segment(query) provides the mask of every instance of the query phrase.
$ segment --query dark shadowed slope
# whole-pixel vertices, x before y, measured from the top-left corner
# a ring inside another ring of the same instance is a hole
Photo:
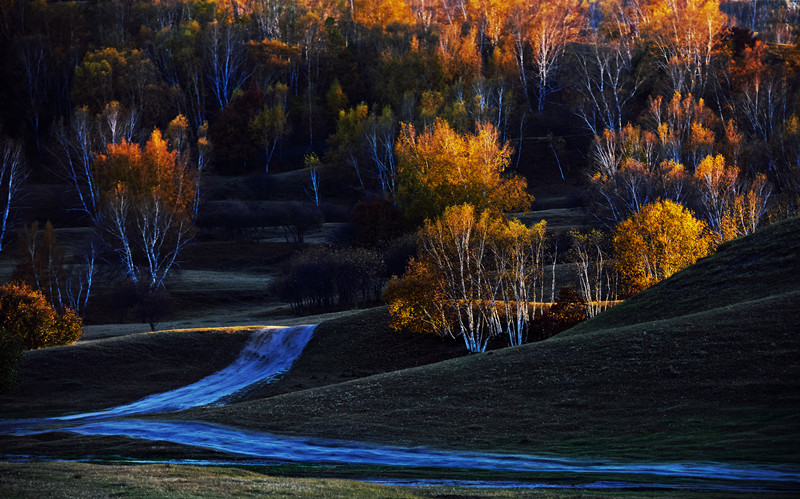
[[[169,331],[129,335],[25,352],[21,374],[22,382],[14,390],[0,395],[0,417],[18,417],[60,415],[72,412],[95,410],[133,401],[144,396],[177,388],[194,382],[230,364],[237,357],[254,328],[240,327],[209,330]]]
[[[565,334],[576,334],[659,319],[666,319],[731,306],[733,314],[738,315],[735,309],[742,303],[762,299],[769,300],[784,294],[800,291],[800,217],[795,217],[762,229],[754,236],[741,238],[722,245],[714,255],[701,260],[691,267],[648,289],[592,320],[579,325]],[[757,318],[742,316],[747,324],[757,328]],[[765,311],[769,314],[770,310],[767,302]]]
[[[443,447],[641,459],[743,461],[798,463],[800,395],[800,220],[794,219],[766,228],[753,236],[726,245],[716,254],[592,321],[545,342],[447,361],[431,365],[219,408],[196,409],[185,416],[287,434]]]

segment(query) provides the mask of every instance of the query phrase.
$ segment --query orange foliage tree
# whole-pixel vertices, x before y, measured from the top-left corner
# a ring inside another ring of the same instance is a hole
[[[179,254],[188,243],[193,231],[192,219],[197,201],[197,174],[189,166],[186,157],[169,148],[160,131],[156,129],[144,147],[124,140],[118,144],[109,144],[107,152],[96,157],[94,166],[103,214],[101,225],[119,256],[129,278],[136,284],[151,292],[160,286]]]
[[[706,223],[696,218],[685,208],[679,204],[667,200],[650,204],[642,208],[640,212],[619,224],[614,234],[613,242],[617,259],[617,263],[626,293],[634,294],[672,275],[676,272],[694,263],[711,252],[713,247],[713,238],[708,229]]]
[[[508,166],[511,149],[509,145],[500,143],[496,128],[490,124],[479,124],[475,133],[460,134],[453,130],[447,122],[437,119],[432,128],[418,132],[412,124],[402,124],[400,135],[395,146],[398,165],[398,190],[397,201],[411,220],[418,221],[440,215],[447,206],[468,203],[480,209],[491,209],[503,211],[522,211],[529,207],[533,198],[525,192],[527,184],[523,177],[502,175]]]
[[[11,334],[21,341],[25,349],[32,349],[72,343],[80,339],[82,332],[82,320],[72,309],[66,309],[63,314],[58,314],[42,293],[22,283],[7,283],[0,286],[0,331],[5,331]]]

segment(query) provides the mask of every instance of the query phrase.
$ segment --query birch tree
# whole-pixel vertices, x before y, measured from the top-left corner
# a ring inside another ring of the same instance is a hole
[[[493,293],[490,317],[498,333],[504,333],[508,336],[510,345],[515,346],[525,342],[529,324],[536,314],[536,304],[542,300],[536,289],[542,285],[544,277],[546,222],[542,221],[529,228],[517,220],[512,220],[506,223],[495,224],[495,232],[490,241],[490,249],[493,260],[492,268],[494,275],[492,287]]]
[[[112,101],[105,106],[101,114],[96,116],[91,114],[88,107],[77,108],[68,123],[61,123],[55,128],[53,145],[51,151],[58,164],[56,174],[69,183],[78,200],[78,210],[83,212],[94,225],[100,224],[102,216],[99,205],[98,185],[95,179],[94,163],[96,154],[105,152],[107,144],[118,144],[124,141],[130,142],[138,129],[138,115],[135,111],[123,109],[117,101]]]
[[[106,153],[97,155],[95,166],[102,216],[101,227],[118,256],[129,279],[149,294],[160,287],[181,252],[190,241],[193,231],[192,217],[195,212],[197,175],[187,162],[182,160],[177,151],[169,150],[160,132],[156,128],[144,147],[123,140],[120,144],[110,144]]]
[[[373,176],[378,180],[382,193],[390,199],[394,199],[397,193],[397,177],[398,169],[394,151],[394,146],[396,138],[397,121],[390,107],[386,105],[379,116],[372,112],[363,127],[363,132],[366,139],[368,152],[371,162]]]
[[[698,167],[695,173],[695,178],[698,184],[702,204],[709,226],[723,242],[753,232],[758,228],[761,219],[766,213],[771,190],[763,174],[758,175],[749,182],[741,178],[739,170],[736,166],[727,166],[722,155],[707,156]]]
[[[618,40],[603,40],[598,33],[583,49],[574,51],[578,71],[575,77],[575,88],[582,98],[576,112],[590,132],[598,136],[604,129],[615,131],[621,130],[628,115],[628,107],[643,82],[634,69],[632,40],[622,34]]]
[[[613,259],[608,249],[605,236],[600,231],[594,230],[587,233],[582,233],[576,230],[570,230],[571,244],[569,257],[575,270],[579,286],[579,292],[586,304],[586,312],[587,318],[592,318],[610,306],[609,302],[615,300],[617,295],[617,282]]]
[[[250,76],[247,66],[247,47],[244,42],[245,36],[239,27],[230,20],[215,20],[206,27],[204,56],[206,80],[215,98],[220,109],[224,108],[231,100],[234,90],[241,88]]]
[[[510,345],[520,345],[526,340],[532,319],[544,312],[540,304],[543,296],[546,235],[546,223],[542,221],[530,228],[516,220],[508,221],[487,211],[480,213],[469,204],[448,207],[440,217],[426,222],[419,232],[418,257],[410,263],[404,277],[391,282],[384,295],[390,310],[392,328],[462,338],[469,352],[483,352],[489,339],[499,335],[506,335]]]
[[[441,217],[433,221],[427,221],[420,233],[420,242],[422,254],[441,274],[443,281],[444,306],[451,309],[456,319],[457,327],[456,335],[462,337],[469,352],[474,353],[484,351],[493,331],[487,318],[487,312],[491,304],[489,272],[487,266],[489,258],[487,245],[490,232],[490,218],[488,213],[477,215],[474,207],[465,204],[448,208]]]
[[[647,37],[655,46],[658,57],[657,61],[669,80],[670,92],[691,93],[702,96],[710,75],[715,42],[725,25],[726,17],[719,9],[719,0],[658,0],[649,5],[648,21],[644,27]]]
[[[265,104],[262,110],[250,121],[249,126],[256,139],[264,148],[265,158],[265,173],[269,173],[269,166],[276,148],[286,135],[292,130],[287,118],[288,108],[288,86],[278,83],[267,88],[265,94]]]
[[[14,227],[17,206],[23,193],[24,186],[28,173],[24,160],[22,146],[9,140],[5,140],[2,145],[0,161],[0,253],[5,247],[5,242],[10,231]]]
[[[562,57],[568,42],[577,31],[580,20],[578,13],[578,4],[573,0],[555,0],[553,1],[543,1],[538,4],[530,24],[530,32],[529,36],[532,49],[532,57],[535,65],[537,88],[537,111],[542,114],[547,97],[555,88],[555,81]]]
[[[97,252],[93,241],[80,255],[68,255],[58,242],[52,223],[48,221],[43,230],[39,230],[39,223],[35,222],[21,231],[20,244],[22,257],[15,269],[14,276],[23,280],[36,290],[41,291],[53,307],[62,315],[68,309],[74,310],[79,316],[83,317],[91,295]]]

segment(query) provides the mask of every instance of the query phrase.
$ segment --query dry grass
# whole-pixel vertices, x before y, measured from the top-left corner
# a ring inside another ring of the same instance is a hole
[[[290,497],[359,498],[478,497],[534,497],[538,498],[608,496],[602,493],[592,494],[579,491],[528,490],[524,491],[438,487],[402,488],[341,479],[270,476],[255,468],[219,467],[204,467],[165,464],[151,465],[103,465],[84,463],[52,463],[0,463],[0,489],[6,497],[25,498],[53,497],[82,498],[136,497],[140,498],[233,497]],[[657,493],[638,493],[627,497],[664,497]]]

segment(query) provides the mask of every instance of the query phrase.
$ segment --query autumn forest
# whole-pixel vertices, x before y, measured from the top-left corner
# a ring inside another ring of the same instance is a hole
[[[298,315],[388,303],[391,328],[459,339],[470,353],[483,351],[491,339],[511,346],[548,337],[670,276],[730,241],[800,212],[800,4],[793,0],[144,0],[53,1],[3,0],[0,4],[0,136],[0,258],[13,253],[13,274],[0,288],[2,344],[28,349],[76,341],[82,324],[107,320],[101,309],[111,303],[135,303],[136,319],[155,325],[167,314],[168,279],[198,241],[256,239],[262,227],[280,227],[290,247],[271,291]],[[296,172],[301,188],[268,210],[238,200],[241,193],[208,194],[232,178],[243,178],[253,192],[286,172]],[[583,211],[590,222],[570,230],[552,231],[545,220],[525,223],[519,216],[555,192]],[[334,221],[346,226],[331,245],[305,244],[308,232]],[[58,241],[59,228],[89,227],[92,234],[67,248]],[[56,186],[60,195],[49,211],[37,209],[36,186]],[[555,265],[570,265],[572,286],[555,286]]]

